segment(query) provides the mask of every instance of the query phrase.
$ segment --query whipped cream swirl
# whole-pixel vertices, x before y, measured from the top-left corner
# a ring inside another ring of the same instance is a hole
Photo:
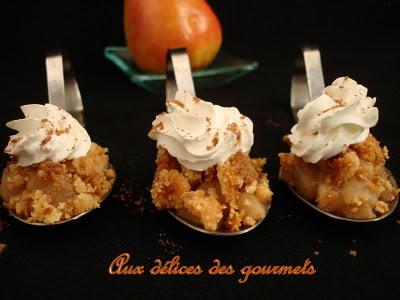
[[[348,77],[340,77],[333,82],[332,85],[325,88],[323,94],[318,98],[310,102],[301,110],[298,113],[299,122],[291,130],[291,134],[289,138],[292,144],[291,150],[296,156],[301,157],[307,162],[314,163],[334,156],[347,149],[350,145],[363,142],[367,137],[369,133],[369,129],[377,124],[378,118],[378,109],[374,106],[376,98],[367,97],[367,89]]]
[[[223,164],[232,155],[239,151],[246,152],[250,151],[254,139],[253,132],[253,124],[250,119],[240,114],[237,108],[233,107],[222,107],[199,99],[183,91],[176,91],[175,100],[167,100],[167,113],[160,113],[152,123],[153,127],[149,133],[149,137],[157,141],[157,146],[165,148],[173,156],[184,166],[189,169],[199,171],[203,171],[216,164]]]
[[[16,157],[19,165],[23,167],[49,160],[56,162],[64,160],[79,158],[86,155],[91,146],[91,140],[85,129],[80,125],[78,121],[65,111],[53,105],[49,104],[42,105],[38,104],[20,106],[25,118],[8,122],[6,126],[17,131],[17,134],[10,136],[10,140],[4,151],[8,154]]]

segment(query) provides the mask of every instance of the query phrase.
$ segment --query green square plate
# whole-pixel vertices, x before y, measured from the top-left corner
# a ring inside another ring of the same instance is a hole
[[[239,58],[222,51],[220,51],[215,60],[207,68],[193,72],[194,82],[196,89],[206,88],[220,86],[228,83],[258,68],[258,62]],[[134,63],[129,54],[127,47],[109,46],[104,49],[104,56],[115,64],[119,68],[129,77],[132,82],[151,92],[160,94],[165,92],[165,83],[166,77],[162,74],[156,74],[146,73],[138,68]]]

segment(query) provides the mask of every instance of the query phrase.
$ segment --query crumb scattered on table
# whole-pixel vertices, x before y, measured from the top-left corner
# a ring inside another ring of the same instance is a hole
[[[314,253],[317,257],[320,253],[319,251],[314,251]]]
[[[143,195],[144,193],[139,190],[133,179],[129,179],[123,182],[119,188],[112,196],[113,199],[123,202],[125,207],[129,208],[133,208],[133,212],[138,213],[143,213],[148,207],[147,202]],[[154,210],[148,209],[151,213]]]
[[[269,125],[276,128],[281,126],[281,124],[275,121],[269,116],[267,116],[267,125]]]
[[[6,229],[6,228],[10,226],[10,224],[5,221],[6,220],[0,218],[0,233]]]
[[[172,255],[176,255],[184,248],[178,244],[162,230],[159,234],[158,242],[160,246],[161,246],[163,251],[169,255],[174,256]]]

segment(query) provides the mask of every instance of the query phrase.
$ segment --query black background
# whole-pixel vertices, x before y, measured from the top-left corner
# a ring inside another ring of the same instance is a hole
[[[398,298],[400,294],[398,279],[400,237],[399,210],[382,222],[371,224],[354,224],[338,222],[319,215],[294,198],[277,176],[279,167],[277,153],[288,150],[281,140],[293,124],[289,110],[289,90],[293,58],[297,47],[306,41],[320,45],[326,83],[347,74],[369,88],[369,95],[376,96],[380,114],[379,124],[371,131],[390,149],[391,158],[388,165],[396,176],[400,176],[400,144],[397,133],[400,110],[399,41],[399,6],[395,1],[329,2],[296,1],[216,0],[210,2],[222,22],[224,33],[224,49],[239,56],[259,60],[259,70],[223,87],[198,91],[199,96],[222,105],[234,105],[253,120],[255,127],[255,142],[252,155],[269,157],[267,169],[275,197],[268,219],[254,231],[239,237],[221,238],[202,235],[184,227],[164,212],[153,212],[146,188],[150,186],[154,171],[155,143],[146,136],[155,115],[164,109],[162,96],[149,94],[133,84],[102,55],[105,45],[123,45],[122,1],[9,1],[1,7],[2,36],[1,71],[1,124],[21,116],[18,106],[29,103],[45,103],[47,98],[44,64],[44,54],[47,49],[66,48],[71,55],[87,111],[87,128],[93,140],[110,149],[110,154],[119,178],[113,194],[118,194],[121,183],[133,190],[132,198],[125,202],[110,197],[100,209],[73,223],[51,228],[35,228],[16,222],[1,209],[1,218],[10,225],[0,233],[0,242],[9,245],[0,258],[0,299],[22,296],[40,298],[95,298],[174,297],[248,297],[262,295],[271,298],[362,298],[373,297]],[[110,276],[106,271],[111,260],[122,252],[131,252],[133,264],[144,264],[148,270],[156,258],[168,259],[180,254],[183,264],[200,264],[206,272],[215,257],[237,269],[236,275],[212,277],[204,273],[199,276]],[[301,265],[309,257],[318,271],[314,276],[252,276],[246,284],[238,285],[239,267],[246,265]],[[0,146],[5,147],[11,132],[3,124],[0,128]],[[143,197],[148,204],[143,213],[138,212],[132,200]],[[353,249],[358,251],[358,257],[351,257],[347,252]],[[2,154],[0,164],[3,169],[8,158]]]

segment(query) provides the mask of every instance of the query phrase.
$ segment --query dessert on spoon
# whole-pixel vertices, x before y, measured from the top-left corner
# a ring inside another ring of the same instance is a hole
[[[281,166],[279,176],[283,180],[293,189],[296,194],[317,206],[321,212],[325,212],[331,216],[348,220],[377,220],[389,214],[396,207],[399,191],[397,185],[391,174],[384,165],[389,156],[387,147],[381,147],[377,139],[370,133],[370,128],[376,125],[378,120],[378,109],[374,106],[377,99],[367,96],[367,89],[348,77],[340,77],[329,86],[324,89],[322,95],[306,104],[297,114],[299,121],[292,129],[290,134],[284,137],[284,141],[291,147],[291,153],[279,153]]]
[[[262,169],[266,162],[266,158],[250,158],[249,154],[253,141],[253,125],[250,119],[242,115],[235,107],[223,107],[199,99],[183,91],[178,91],[173,99],[167,100],[167,113],[163,113],[157,116],[150,131],[149,137],[157,141],[158,150],[156,162],[157,166],[151,192],[153,202],[157,208],[174,209],[182,217],[204,227],[206,230],[215,231],[221,228],[236,232],[244,227],[252,226],[264,218],[272,196],[268,183],[267,174],[263,173]]]
[[[21,221],[33,225],[49,225],[63,223],[77,218],[98,207],[111,190],[116,176],[113,168],[109,161],[108,149],[100,146],[93,142],[84,127],[69,113],[60,107],[49,103],[44,105],[38,104],[23,105],[21,109],[25,118],[8,122],[6,126],[19,132],[11,136],[8,144],[5,149],[5,153],[10,155],[10,160],[4,170],[1,178],[0,193],[5,208],[15,217]],[[47,70],[50,103],[57,103],[63,106],[79,108],[74,112],[81,112],[83,108],[78,88],[70,72],[64,73],[68,80],[64,91],[62,55],[58,53],[47,58]],[[63,67],[70,71],[70,65],[68,61]]]
[[[166,103],[167,111],[158,115],[153,122],[148,136],[157,142],[156,170],[151,190],[152,201],[158,209],[168,209],[176,219],[195,230],[208,234],[223,235],[234,235],[248,232],[257,226],[265,217],[269,211],[272,195],[266,173],[262,169],[266,162],[266,158],[250,158],[249,153],[253,144],[253,123],[249,118],[243,115],[234,107],[223,107],[200,99],[195,96],[187,52],[181,49],[170,50],[167,77],[167,98]]]

